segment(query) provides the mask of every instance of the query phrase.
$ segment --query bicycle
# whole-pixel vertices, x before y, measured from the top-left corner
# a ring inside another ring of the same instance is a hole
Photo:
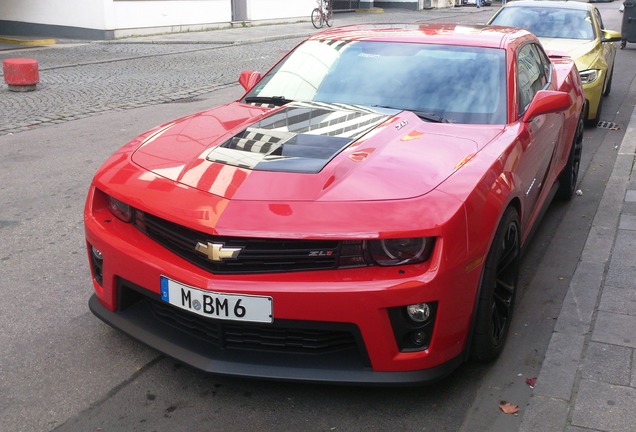
[[[311,14],[311,19],[312,23],[315,28],[322,28],[325,24],[330,28],[333,24],[333,11],[331,3],[331,0],[317,0],[318,7],[314,8]]]

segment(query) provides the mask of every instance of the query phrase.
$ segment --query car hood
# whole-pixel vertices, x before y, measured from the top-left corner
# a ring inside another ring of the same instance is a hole
[[[367,109],[359,106],[319,103],[293,103],[274,109],[234,103],[187,117],[165,125],[141,137],[141,143],[132,155],[132,161],[143,168],[169,180],[229,199],[240,200],[328,201],[389,200],[410,198],[428,193],[456,171],[478,151],[479,146],[474,138],[486,143],[500,133],[501,127],[481,127],[481,132],[476,134],[474,126],[424,122],[409,111]]]
[[[596,52],[596,40],[589,41],[585,40],[556,38],[539,38],[543,46],[547,51],[558,52],[566,54],[574,60],[578,70],[581,71],[589,69],[598,56]]]

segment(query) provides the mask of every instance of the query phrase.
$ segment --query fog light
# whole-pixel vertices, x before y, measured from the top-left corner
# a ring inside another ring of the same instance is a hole
[[[91,246],[91,251],[95,259],[102,261],[103,259],[103,257],[102,252],[97,249],[93,246]]]
[[[421,303],[417,304],[409,305],[405,308],[410,319],[416,322],[421,323],[426,321],[430,318],[431,312],[429,305],[426,303]]]
[[[428,340],[428,336],[426,332],[422,330],[416,330],[418,331],[414,331],[411,335],[411,339],[413,343],[417,346],[422,346],[427,343]]]

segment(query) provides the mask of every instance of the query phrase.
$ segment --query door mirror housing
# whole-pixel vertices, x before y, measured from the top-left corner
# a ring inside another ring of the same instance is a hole
[[[536,117],[540,115],[563,111],[569,108],[573,103],[569,94],[561,91],[543,90],[539,90],[535,95],[528,107],[523,116],[522,121],[527,123],[531,121]]]
[[[622,40],[622,36],[620,32],[613,31],[609,30],[602,30],[601,38],[601,42],[605,43],[606,42],[618,42]]]
[[[239,77],[238,82],[245,90],[245,91],[249,91],[261,78],[260,72],[256,71],[249,70],[245,70],[241,72]]]

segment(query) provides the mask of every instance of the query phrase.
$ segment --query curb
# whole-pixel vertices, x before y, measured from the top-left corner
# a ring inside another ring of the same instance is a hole
[[[38,39],[24,38],[10,37],[0,36],[0,43],[3,43],[19,45],[29,46],[52,45],[57,43],[56,39]]]
[[[372,7],[374,8],[360,9],[355,9],[355,12],[358,13],[384,13],[384,9],[376,7]]]

